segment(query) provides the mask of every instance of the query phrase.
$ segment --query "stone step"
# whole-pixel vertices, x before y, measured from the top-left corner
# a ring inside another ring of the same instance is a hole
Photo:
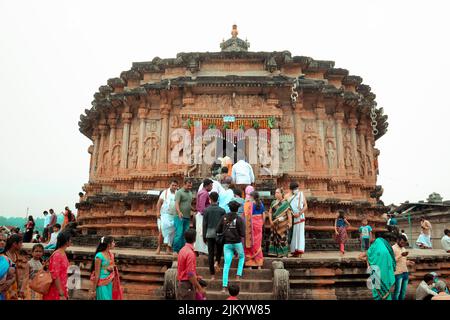
[[[354,290],[342,290],[337,288],[334,290],[330,290],[330,292],[318,292],[314,290],[296,290],[290,289],[289,300],[372,300],[372,295],[370,291],[362,288],[355,294]]]
[[[264,292],[240,292],[238,296],[239,301],[240,300],[271,300],[273,299],[273,295],[272,293]],[[227,293],[223,293],[219,291],[215,291],[211,292],[207,291],[206,296],[208,300],[227,300],[225,299],[229,297],[228,291]]]
[[[290,288],[298,288],[307,287],[307,288],[314,287],[323,287],[330,286],[334,287],[338,286],[342,287],[351,286],[353,287],[358,286],[365,286],[366,282],[367,282],[367,278],[361,279],[338,279],[334,278],[324,279],[320,279],[314,278],[316,279],[290,279]]]
[[[259,270],[255,269],[248,269],[248,268],[243,270],[243,279],[262,280],[272,280],[273,274],[272,270],[268,269],[263,269]],[[208,267],[197,267],[197,274],[203,277],[207,282],[211,277]],[[229,278],[234,279],[238,268],[231,268],[229,272]],[[216,279],[221,279],[223,275],[223,269],[221,266],[221,270],[215,274]]]
[[[297,268],[295,269],[289,269],[291,278],[312,278],[317,277],[321,278],[328,277],[336,277],[342,274],[346,277],[353,277],[355,278],[368,277],[367,268],[340,268],[339,273],[334,269],[328,268]]]
[[[207,256],[202,255],[198,257],[197,258],[197,267],[208,267],[209,265]],[[264,259],[262,269],[271,269],[272,265],[272,259]],[[237,268],[238,264],[238,260],[237,258],[233,258],[231,265],[231,268]],[[224,263],[223,258],[221,261],[221,268],[222,268]]]
[[[263,293],[264,292],[271,293],[273,289],[273,280],[253,280],[241,279],[238,283],[234,278],[229,278],[229,284],[238,284],[241,291],[246,292],[259,292]],[[208,292],[215,292],[222,290],[222,278],[216,278],[216,280],[204,279],[207,283],[207,288],[206,288]]]

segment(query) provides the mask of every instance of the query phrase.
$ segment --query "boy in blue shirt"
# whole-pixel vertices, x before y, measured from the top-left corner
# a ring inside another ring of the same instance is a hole
[[[366,218],[362,220],[362,224],[364,224],[359,228],[361,244],[361,249],[363,252],[368,250],[370,245],[370,241],[372,237],[372,230],[371,226],[368,225],[368,221]]]

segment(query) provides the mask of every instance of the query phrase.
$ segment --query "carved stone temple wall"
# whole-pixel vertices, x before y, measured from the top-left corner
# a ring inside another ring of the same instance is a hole
[[[156,235],[155,208],[157,197],[144,194],[148,190],[163,190],[174,177],[180,180],[186,176],[200,179],[209,175],[210,165],[204,163],[198,165],[173,161],[173,155],[177,155],[182,159],[199,157],[213,142],[204,140],[190,151],[179,146],[186,142],[178,130],[184,129],[191,133],[191,142],[196,129],[204,133],[209,129],[220,130],[225,135],[226,130],[267,129],[268,133],[279,131],[278,145],[268,138],[267,156],[278,157],[280,169],[275,173],[259,159],[262,148],[256,148],[249,137],[242,140],[246,145],[246,156],[258,158],[258,163],[254,165],[259,190],[272,190],[275,185],[287,187],[291,180],[297,180],[308,199],[307,229],[311,238],[330,238],[336,209],[348,209],[350,223],[356,228],[363,216],[367,216],[374,227],[381,227],[383,222],[379,214],[387,210],[379,200],[383,189],[376,185],[379,153],[374,144],[387,130],[387,117],[376,107],[375,96],[359,76],[350,75],[348,70],[335,68],[333,61],[323,61],[304,56],[292,56],[289,51],[275,52],[249,52],[248,42],[240,40],[235,32],[230,39],[222,43],[220,52],[206,52],[178,53],[176,58],[166,59],[155,58],[151,61],[134,63],[130,70],[122,72],[119,77],[110,79],[94,95],[92,106],[82,115],[79,123],[80,131],[92,141],[89,181],[83,187],[87,197],[77,205],[81,230],[83,234],[150,237]],[[372,111],[377,122],[375,135],[370,116]],[[299,95],[295,102],[291,97],[293,90]],[[231,117],[232,121],[226,122],[224,117]]]

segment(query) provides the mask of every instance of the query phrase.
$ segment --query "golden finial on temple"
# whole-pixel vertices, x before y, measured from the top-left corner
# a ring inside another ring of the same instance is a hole
[[[238,34],[237,26],[235,23],[232,27],[232,31],[231,34],[233,38],[236,38]]]

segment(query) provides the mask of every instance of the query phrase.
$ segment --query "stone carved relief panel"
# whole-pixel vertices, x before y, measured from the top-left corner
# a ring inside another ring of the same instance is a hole
[[[239,109],[250,108],[254,109],[255,108],[260,108],[264,105],[264,101],[263,98],[256,95],[236,95],[234,99],[232,99],[233,105],[235,107]]]
[[[196,112],[202,112],[216,114],[221,114],[230,112],[237,113],[244,113],[251,109],[253,113],[266,114],[280,114],[281,110],[272,105],[267,105],[264,97],[256,95],[230,95],[232,94],[225,95],[203,94],[195,97],[195,104],[187,108],[184,112],[188,112],[190,108]]]
[[[344,142],[344,162],[347,173],[354,169],[354,162],[352,150],[351,132],[350,129],[346,129],[345,131],[343,144]]]
[[[132,138],[130,141],[130,143],[128,153],[128,168],[132,169],[136,169],[137,165],[138,155],[138,139],[136,138]]]
[[[121,159],[121,145],[120,143],[113,145],[112,154],[112,168],[111,168],[113,173],[117,173],[119,171]]]
[[[201,110],[202,111],[222,110],[231,106],[231,95],[215,95],[201,94],[203,95],[198,95],[195,99],[195,104],[196,108]]]
[[[137,165],[138,156],[139,126],[139,119],[135,118],[133,118],[130,125],[130,134],[128,148],[128,160],[127,167],[130,169],[136,169]]]
[[[373,171],[372,162],[371,158],[369,154],[366,154],[367,173],[369,176],[373,176]]]
[[[159,161],[159,153],[161,141],[160,140],[161,125],[160,120],[152,119],[146,122],[145,130],[144,149],[143,162],[144,168],[148,168],[152,166],[156,166]]]
[[[364,179],[366,167],[365,161],[366,159],[364,154],[362,151],[362,147],[360,136],[358,136],[357,139],[357,152],[359,159],[359,176]]]
[[[336,150],[337,150],[336,146],[335,129],[334,124],[330,122],[328,122],[326,127],[325,140],[325,152],[327,160],[328,167],[329,169],[333,169],[337,168],[337,154]]]
[[[293,119],[293,115],[290,114],[286,114],[282,116],[281,123],[282,134],[291,134],[294,132],[292,132],[294,125]]]
[[[295,145],[294,136],[292,135],[280,135],[280,139],[279,141],[280,145],[279,149],[280,151],[280,166],[281,172],[287,172],[294,171],[295,169]]]
[[[307,121],[309,122],[305,122],[305,126],[303,138],[303,152],[305,167],[310,168],[322,168],[323,166],[324,156],[322,139],[315,125],[312,121]]]
[[[181,120],[179,115],[172,115],[171,118],[171,128],[180,128],[181,126]]]
[[[107,151],[104,151],[101,157],[101,160],[99,164],[98,170],[99,174],[103,175],[104,174],[108,171],[109,155],[109,150],[105,150]]]

